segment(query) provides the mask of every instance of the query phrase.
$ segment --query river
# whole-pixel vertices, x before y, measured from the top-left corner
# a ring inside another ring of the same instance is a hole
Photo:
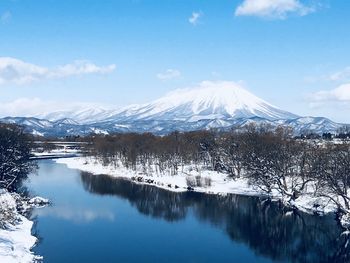
[[[30,216],[35,223],[34,234],[40,239],[33,251],[44,257],[44,262],[52,263],[59,262],[101,262],[105,263],[120,262],[345,262],[349,259],[350,251],[346,244],[346,235],[341,235],[342,231],[334,219],[334,215],[320,217],[286,209],[281,204],[260,198],[235,195],[217,196],[191,192],[175,193],[147,185],[138,185],[126,180],[116,179],[103,175],[94,175],[69,168],[50,160],[38,161],[39,168],[36,174],[31,174],[24,184],[31,195],[38,195],[51,199],[52,205],[47,207],[33,210]]]

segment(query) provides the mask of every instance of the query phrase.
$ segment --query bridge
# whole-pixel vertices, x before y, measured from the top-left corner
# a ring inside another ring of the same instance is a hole
[[[35,146],[32,152],[32,156],[29,158],[32,160],[54,159],[61,158],[68,158],[80,156],[83,152],[83,147],[90,143],[84,142],[73,142],[51,141],[34,141]]]

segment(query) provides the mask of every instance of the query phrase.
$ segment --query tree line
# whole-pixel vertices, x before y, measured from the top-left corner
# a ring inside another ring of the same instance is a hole
[[[23,179],[36,167],[35,163],[30,161],[31,150],[32,146],[32,139],[30,135],[24,133],[23,128],[18,126],[14,124],[4,124],[0,123],[0,188],[4,188],[13,191],[17,189]]]
[[[150,133],[139,134],[131,133],[92,136],[88,139],[91,142],[89,152],[98,158],[105,164],[122,165],[133,170],[140,169],[150,171],[155,167],[158,172],[170,171],[174,175],[189,165],[198,171],[205,169],[226,173],[234,179],[240,177],[247,177],[249,183],[269,194],[275,190],[290,201],[296,200],[302,194],[311,189],[315,195],[327,197],[338,206],[340,212],[350,212],[350,199],[348,193],[350,185],[350,149],[347,143],[338,144],[324,141],[320,143],[293,137],[293,132],[290,128],[281,127],[275,128],[264,125],[249,125],[242,131],[210,131],[174,132],[165,136],[157,136]]]

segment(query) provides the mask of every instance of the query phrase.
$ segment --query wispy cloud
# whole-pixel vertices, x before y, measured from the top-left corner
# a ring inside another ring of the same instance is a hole
[[[106,74],[111,72],[115,70],[116,66],[114,64],[106,66],[98,66],[88,61],[84,60],[77,60],[72,63],[60,66],[53,68],[49,68],[33,64],[17,59],[9,57],[0,57],[0,85],[9,83],[20,84],[26,84],[35,81],[43,80],[48,79],[53,79],[64,78],[74,76],[90,74]]]
[[[63,111],[77,111],[89,108],[108,108],[109,105],[102,105],[98,103],[86,102],[68,101],[54,101],[45,99],[45,100],[36,97],[30,98],[22,97],[24,98],[18,98],[12,101],[2,102],[0,104],[0,117],[13,116],[21,116],[25,117],[32,116],[40,117],[45,114],[50,112]]]
[[[344,105],[344,103],[348,105],[349,105],[350,99],[350,83],[346,83],[348,84],[343,84],[333,89],[329,90],[321,90],[313,93],[308,96],[308,98],[310,102],[310,106],[313,107],[320,107],[328,104],[333,105],[339,104],[340,105]]]
[[[166,71],[162,73],[158,73],[157,76],[158,79],[163,80],[167,80],[179,78],[181,76],[181,72],[179,70],[175,69],[167,69]]]
[[[211,73],[212,77],[218,78],[221,77],[221,73],[216,71],[212,71]]]
[[[308,6],[302,3],[298,0],[243,0],[243,2],[236,8],[235,13],[236,16],[254,16],[271,18],[280,19],[284,19],[290,14],[295,14],[303,16],[315,11],[314,7]]]
[[[199,20],[202,16],[202,12],[192,12],[191,18],[190,16],[188,20],[192,25],[197,25],[199,22]]]
[[[8,11],[5,12],[0,15],[0,20],[2,24],[6,24],[7,23],[11,20],[12,16],[12,13]]]
[[[344,69],[334,73],[329,76],[329,79],[333,81],[346,81],[350,80],[350,67],[348,67],[344,68]]]
[[[317,76],[308,76],[304,78],[304,81],[307,83],[340,83],[338,84],[350,82],[350,66],[349,66],[337,71],[333,71],[332,73],[328,73],[330,72]]]

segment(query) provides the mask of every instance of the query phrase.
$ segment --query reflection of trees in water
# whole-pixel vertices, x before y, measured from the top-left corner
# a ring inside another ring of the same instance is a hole
[[[346,248],[346,244],[349,240],[349,236],[341,235],[342,231],[332,216],[319,217],[295,211],[286,212],[284,207],[277,202],[273,203],[267,200],[261,200],[255,197],[249,197],[236,195],[218,196],[190,192],[176,193],[161,189],[148,185],[139,185],[132,182],[101,175],[97,176],[82,172],[81,179],[85,189],[91,192],[103,195],[116,195],[126,199],[142,213],[148,215],[170,221],[180,220],[186,217],[188,211],[192,210],[197,219],[217,226],[225,230],[232,240],[246,244],[258,254],[277,260],[296,262],[350,262],[350,245]]]
[[[194,205],[196,213],[200,219],[204,219],[209,222],[214,222],[224,227],[227,233],[234,241],[243,243],[254,249],[259,254],[267,256],[275,260],[289,260],[293,262],[348,262],[350,250],[342,251],[341,250],[346,242],[346,236],[340,237],[342,231],[336,224],[334,218],[330,216],[324,217],[319,217],[301,213],[294,211],[285,211],[284,207],[278,203],[272,203],[267,200],[262,201],[257,198],[248,197],[233,195],[218,198],[214,196],[202,195],[203,202]]]
[[[148,215],[159,218],[163,218],[170,222],[184,218],[186,215],[188,205],[184,205],[184,198],[180,195],[175,195],[172,192],[164,190],[160,193],[158,188],[145,185],[138,185],[127,180],[120,179],[116,180],[108,176],[95,176],[81,171],[81,177],[85,190],[102,195],[115,195],[120,196],[126,199],[142,213]]]

